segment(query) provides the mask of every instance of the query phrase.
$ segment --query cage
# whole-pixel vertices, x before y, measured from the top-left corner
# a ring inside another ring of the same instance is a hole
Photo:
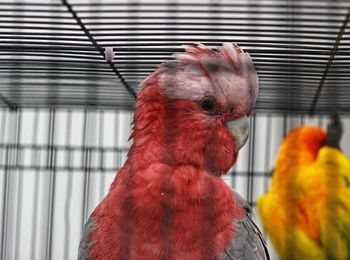
[[[256,201],[268,188],[276,154],[281,141],[289,130],[299,125],[310,124],[326,128],[330,112],[336,108],[345,126],[341,145],[345,155],[350,156],[350,23],[350,3],[346,0],[243,0],[206,0],[202,1],[138,0],[102,1],[84,0],[1,0],[0,5],[0,199],[1,259],[75,259],[83,225],[91,212],[106,193],[118,169],[122,166],[131,143],[128,139],[130,134],[135,98],[139,90],[139,82],[155,69],[159,63],[172,59],[171,53],[182,51],[181,45],[198,41],[214,48],[224,42],[236,42],[251,54],[260,79],[260,92],[251,121],[250,138],[241,152],[237,163],[224,178],[227,183],[245,197],[256,212]],[[105,47],[114,47],[115,56],[112,61],[105,61]],[[269,241],[270,258],[279,259]]]

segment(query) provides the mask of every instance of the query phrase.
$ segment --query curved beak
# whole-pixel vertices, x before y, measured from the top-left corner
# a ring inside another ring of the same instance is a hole
[[[247,140],[249,135],[249,118],[246,116],[244,116],[236,120],[228,121],[225,123],[227,127],[231,133],[234,141],[235,142],[237,151],[241,149],[243,147]]]

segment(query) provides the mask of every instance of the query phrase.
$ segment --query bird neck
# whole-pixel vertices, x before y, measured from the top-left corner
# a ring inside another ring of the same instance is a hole
[[[242,218],[244,211],[234,200],[232,189],[218,176],[222,172],[226,172],[234,162],[233,152],[234,148],[231,137],[227,130],[214,124],[209,125],[203,119],[194,117],[191,106],[193,102],[183,100],[169,101],[159,88],[151,86],[143,89],[138,97],[134,119],[134,125],[132,134],[133,144],[129,152],[127,161],[116,177],[104,202],[94,216],[98,219],[98,214],[110,215],[115,221],[120,234],[127,234],[125,241],[136,241],[131,245],[148,245],[146,237],[152,237],[152,243],[161,245],[162,251],[154,253],[157,257],[151,259],[169,259],[174,252],[185,252],[180,259],[204,259],[202,255],[214,260],[222,251],[232,238],[234,230],[234,219]],[[152,258],[141,253],[137,259]],[[123,240],[123,235],[119,240]]]

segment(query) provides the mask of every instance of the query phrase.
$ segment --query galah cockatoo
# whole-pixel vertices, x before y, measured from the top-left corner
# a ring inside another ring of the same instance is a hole
[[[186,52],[175,55],[175,61],[163,63],[141,83],[142,88],[137,98],[132,135],[133,142],[124,165],[115,178],[107,195],[92,213],[85,226],[79,250],[79,259],[109,260],[134,259],[196,260],[231,259],[244,259],[249,260],[268,259],[268,253],[262,235],[252,220],[252,211],[248,204],[226,184],[220,177],[234,165],[239,151],[248,138],[248,117],[251,113],[258,94],[258,79],[251,57],[236,45],[226,43],[216,52],[200,44],[194,44],[186,47]]]

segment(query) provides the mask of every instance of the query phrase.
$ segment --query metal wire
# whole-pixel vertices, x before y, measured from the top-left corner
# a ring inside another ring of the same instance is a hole
[[[0,110],[0,119],[2,123],[0,130],[0,176],[2,185],[0,186],[1,198],[1,259],[12,259],[16,253],[19,260],[24,257],[32,259],[74,259],[79,241],[82,223],[105,194],[116,172],[122,165],[129,147],[120,140],[126,141],[130,132],[129,124],[122,119],[124,114],[131,118],[131,112],[83,110],[34,110],[20,109],[15,112]],[[258,196],[267,190],[267,185],[270,177],[278,147],[285,133],[300,123],[310,123],[325,126],[326,119],[312,118],[288,115],[283,116],[269,115],[256,115],[252,121],[251,138],[247,145],[241,152],[237,164],[223,179],[228,183],[233,184],[238,192],[245,195],[251,205],[255,207]],[[348,140],[342,140],[345,153],[350,154]],[[345,130],[350,124],[350,118],[344,118]],[[26,236],[30,238],[30,243],[24,243]],[[17,129],[13,134],[9,129]]]
[[[329,71],[334,58],[337,53],[339,46],[341,40],[345,31],[346,27],[349,22],[350,18],[350,7],[346,16],[337,36],[334,46],[332,50],[322,77],[320,81],[320,83],[315,94],[309,113],[312,114],[315,112],[316,107],[321,91],[323,87]]]
[[[200,42],[215,48],[223,42],[236,42],[252,55],[260,80],[260,94],[252,121],[251,138],[236,165],[224,179],[246,197],[251,206],[255,207],[258,196],[267,189],[278,145],[285,134],[294,126],[309,122],[324,126],[327,121],[323,117],[307,118],[305,113],[328,114],[331,107],[337,107],[340,114],[350,114],[350,57],[349,12],[350,4],[347,0],[337,1],[286,0],[278,1],[178,1],[106,1],[59,0],[48,2],[0,1],[0,8],[0,106],[10,110],[0,110],[0,152],[1,236],[0,259],[75,259],[81,228],[91,211],[105,194],[116,172],[123,165],[129,145],[121,140],[127,140],[130,130],[122,119],[131,117],[131,113],[120,110],[133,110],[135,96],[140,82],[162,62],[172,60],[172,53],[182,51],[181,44]],[[114,61],[106,63],[103,51],[105,47],[115,47],[116,56]],[[349,154],[350,141],[345,141],[345,152]],[[64,141],[58,142],[59,134],[65,131]],[[23,137],[28,130],[32,134],[28,140]],[[28,120],[27,112],[33,114],[32,120]]]
[[[72,6],[66,0],[62,0],[62,4],[66,6],[69,11],[73,16],[76,21],[94,46],[102,56],[103,58],[104,56],[104,52],[103,50],[98,44],[83,23],[75,11],[74,11]],[[125,87],[133,97],[136,97],[136,93],[134,89],[130,87],[128,83],[127,83],[114,65],[111,61],[108,61],[108,63],[112,69],[118,77]]]
[[[341,114],[349,114],[350,82],[350,63],[349,24],[345,23],[350,4],[348,1],[333,1],[327,0],[316,2],[307,0],[289,1],[226,1],[202,3],[195,1],[166,1],[154,2],[146,1],[90,2],[65,0],[49,3],[19,2],[1,1],[0,44],[0,74],[4,79],[0,89],[0,105],[14,109],[21,107],[33,108],[37,107],[76,108],[94,107],[99,108],[133,109],[134,97],[140,82],[162,62],[171,59],[171,53],[182,51],[181,45],[192,42],[202,42],[212,47],[217,47],[221,42],[234,41],[244,47],[252,56],[260,77],[260,93],[256,108],[256,112],[291,113],[313,113],[324,114],[329,112],[329,108],[336,106]],[[109,63],[104,60],[103,51],[104,47],[115,47],[116,59]],[[338,89],[331,101],[317,89]],[[54,61],[58,68],[52,68],[48,65]],[[299,93],[290,98],[290,93]],[[339,32],[343,32],[339,42]]]

